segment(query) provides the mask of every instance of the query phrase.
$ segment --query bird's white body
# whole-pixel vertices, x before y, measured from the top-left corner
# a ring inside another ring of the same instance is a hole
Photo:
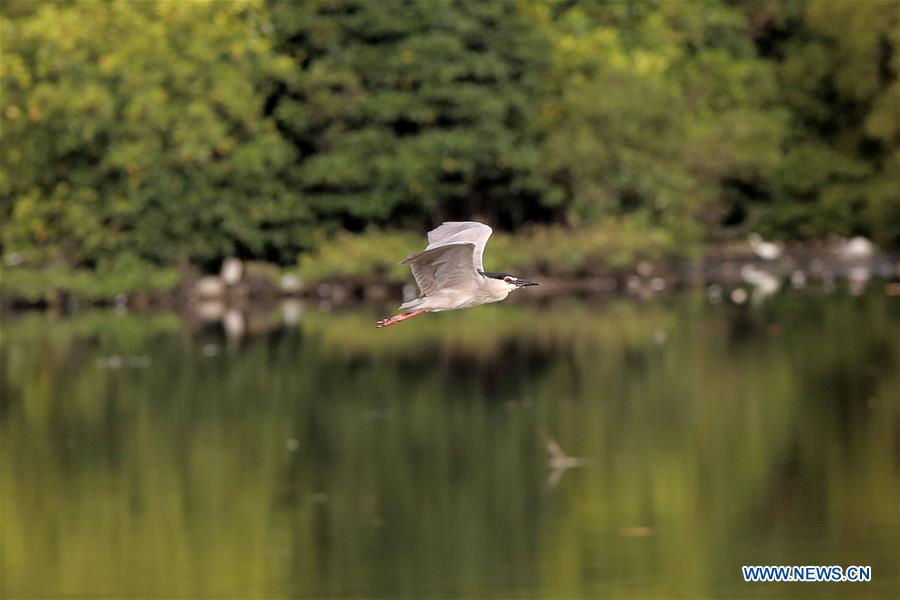
[[[504,281],[479,275],[480,281],[476,280],[475,284],[462,287],[450,287],[441,289],[433,293],[402,304],[400,308],[406,313],[426,307],[432,312],[436,312],[469,308],[489,303],[498,302],[506,299],[509,293],[518,287]]]
[[[428,233],[428,244],[425,249],[406,258],[400,263],[409,265],[421,293],[420,297],[400,305],[401,314],[378,322],[381,328],[424,313],[463,309],[504,300],[516,288],[538,283],[501,273],[489,273],[484,271],[482,259],[484,248],[492,232],[489,226],[475,222],[447,222]]]

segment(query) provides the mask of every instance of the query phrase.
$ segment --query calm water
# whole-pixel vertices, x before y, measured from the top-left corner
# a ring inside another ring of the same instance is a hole
[[[67,318],[32,313],[3,319],[0,484],[0,594],[4,597],[700,597],[891,597],[897,595],[900,522],[900,302],[877,287],[862,296],[785,293],[758,305],[709,305],[701,295],[686,294],[646,303],[624,300],[559,301],[545,305],[507,304],[426,317],[384,331],[373,328],[378,307],[331,313],[294,308],[248,319],[243,337],[226,337],[222,326],[157,314],[83,313]],[[867,584],[743,584],[741,564],[872,565],[874,582]],[[568,470],[550,468],[543,435],[554,440],[581,464]]]

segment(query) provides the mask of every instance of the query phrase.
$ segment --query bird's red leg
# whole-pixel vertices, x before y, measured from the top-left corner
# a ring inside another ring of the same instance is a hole
[[[377,327],[380,328],[387,327],[430,311],[427,309],[423,309],[408,313],[400,314],[377,321]]]

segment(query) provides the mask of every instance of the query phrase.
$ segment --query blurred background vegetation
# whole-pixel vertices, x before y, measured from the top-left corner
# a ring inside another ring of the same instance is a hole
[[[777,294],[745,276],[731,252],[751,231],[814,252],[827,237],[867,236],[883,248],[900,249],[900,13],[898,0],[645,2],[413,0],[0,2],[0,297],[70,307],[69,299],[116,303],[117,310],[4,312],[0,351],[0,597],[708,597],[841,596],[845,586],[747,588],[738,578],[740,564],[872,564],[875,581],[852,590],[857,597],[896,597],[898,513],[898,282],[868,286],[870,263],[848,265],[848,289],[823,267],[818,288]],[[482,219],[494,227],[487,267],[576,280],[618,269],[667,286],[652,261],[717,257],[755,289],[711,286],[650,301],[590,295],[445,313],[384,335],[372,323],[389,309],[367,288],[368,304],[330,311],[343,281],[409,281],[398,260],[423,244],[426,229],[449,219]],[[277,314],[250,303],[225,277],[210,277],[230,256],[240,258],[241,283],[292,276],[317,302],[285,301]],[[203,280],[220,286],[185,312],[130,311],[140,297],[198,288]],[[552,436],[583,465],[553,482],[542,435]],[[791,288],[805,286],[805,273],[790,272]]]
[[[5,280],[56,279],[91,273],[123,290],[172,285],[178,265],[213,271],[226,256],[269,261],[320,278],[368,255],[372,264],[394,264],[398,247],[415,248],[423,230],[444,220],[477,218],[522,237],[497,241],[511,261],[534,269],[540,260],[563,274],[577,273],[586,263],[624,264],[639,258],[694,255],[709,241],[742,237],[751,230],[782,240],[816,240],[831,235],[865,235],[886,246],[900,243],[900,83],[900,14],[896,0],[861,2],[529,2],[319,0],[308,2],[6,2],[2,5],[2,79],[0,189]],[[561,262],[540,253],[562,245]]]

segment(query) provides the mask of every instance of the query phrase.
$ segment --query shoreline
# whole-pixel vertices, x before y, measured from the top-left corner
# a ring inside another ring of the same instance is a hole
[[[800,287],[818,285],[832,286],[844,280],[851,288],[863,286],[871,280],[883,280],[889,285],[900,282],[900,253],[853,257],[840,257],[820,247],[800,247],[786,251],[778,259],[766,260],[739,248],[724,246],[698,260],[640,261],[623,268],[602,268],[593,273],[575,277],[529,273],[542,284],[530,291],[529,297],[543,299],[566,295],[649,296],[673,290],[707,287],[715,292],[735,288],[762,289],[766,294],[785,286]],[[109,307],[143,310],[202,311],[203,305],[219,304],[244,310],[253,305],[269,305],[288,299],[315,301],[333,306],[412,299],[418,292],[411,275],[407,283],[384,283],[373,278],[345,278],[306,283],[288,271],[277,278],[278,266],[250,262],[236,267],[240,274],[204,275],[185,270],[170,289],[111,295],[87,299],[63,290],[36,300],[23,298],[5,287],[5,276],[0,281],[0,309],[3,313],[58,309],[68,312],[85,307]]]

